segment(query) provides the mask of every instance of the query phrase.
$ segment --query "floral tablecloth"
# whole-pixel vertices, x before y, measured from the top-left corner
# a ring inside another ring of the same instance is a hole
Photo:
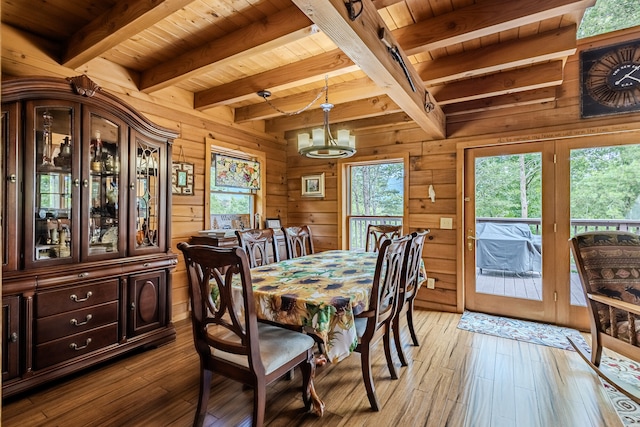
[[[354,322],[354,316],[368,309],[370,295],[377,257],[377,253],[338,250],[323,252],[251,269],[252,280],[258,318],[289,325],[301,326],[308,332],[313,333],[324,341],[326,355],[329,361],[335,363],[350,355],[357,344],[357,338]]]

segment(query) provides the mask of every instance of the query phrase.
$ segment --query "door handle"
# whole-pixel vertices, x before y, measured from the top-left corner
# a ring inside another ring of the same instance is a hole
[[[473,230],[469,229],[468,231],[467,240],[468,240],[467,245],[468,247],[468,251],[473,251],[473,247],[474,245],[473,241],[475,241],[477,240],[475,236],[473,234]]]

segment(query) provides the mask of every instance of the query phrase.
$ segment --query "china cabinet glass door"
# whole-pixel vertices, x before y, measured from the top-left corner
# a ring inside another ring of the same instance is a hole
[[[79,109],[75,104],[62,102],[50,103],[29,103],[27,107],[27,152],[34,154],[26,157],[33,160],[25,176],[27,198],[32,191],[33,204],[27,208],[26,218],[31,218],[33,222],[31,227],[27,227],[26,232],[27,255],[25,261],[26,266],[44,265],[50,263],[61,263],[77,261],[79,252],[71,237],[78,231],[78,214],[76,210],[79,199],[79,165],[78,161],[79,145],[77,138],[79,134],[78,124],[75,115]]]
[[[161,178],[166,172],[165,166],[167,153],[163,146],[149,142],[135,134],[130,172],[131,187],[134,199],[130,201],[135,207],[132,228],[135,232],[131,246],[134,252],[158,251],[165,243],[160,240],[163,233],[158,232],[166,226],[165,214],[160,208],[165,202],[166,185]]]
[[[83,183],[85,188],[83,196],[86,201],[83,206],[87,220],[83,240],[83,256],[90,258],[111,258],[121,256],[125,249],[125,242],[123,237],[126,230],[126,224],[123,220],[123,199],[121,195],[121,151],[123,143],[123,125],[113,118],[107,118],[105,114],[101,114],[91,111],[86,111],[85,120],[89,121],[86,127],[88,133],[85,137],[83,160],[88,178]]]

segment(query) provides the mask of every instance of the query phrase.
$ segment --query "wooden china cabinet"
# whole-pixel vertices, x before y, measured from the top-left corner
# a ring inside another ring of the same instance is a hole
[[[136,348],[154,346],[175,339],[175,330],[171,322],[171,270],[175,268],[177,257],[170,249],[170,223],[171,193],[169,180],[172,142],[177,133],[154,125],[129,106],[102,90],[85,75],[69,79],[27,78],[2,81],[2,171],[5,179],[2,193],[3,257],[2,297],[3,305],[2,369],[3,395],[8,396],[90,366]]]

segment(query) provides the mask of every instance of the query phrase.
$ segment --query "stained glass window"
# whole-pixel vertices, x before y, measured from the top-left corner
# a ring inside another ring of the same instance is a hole
[[[226,156],[227,155],[215,154],[215,185],[220,186],[251,189],[256,190],[260,188],[260,166],[259,162]]]

